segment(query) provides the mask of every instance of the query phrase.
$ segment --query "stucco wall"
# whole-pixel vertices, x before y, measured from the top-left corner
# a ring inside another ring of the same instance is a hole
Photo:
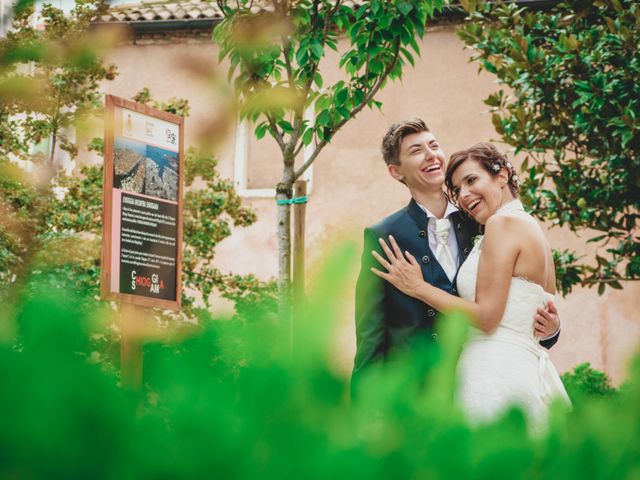
[[[448,154],[478,141],[497,138],[482,100],[498,88],[489,74],[477,75],[477,65],[469,63],[470,54],[456,37],[454,26],[441,26],[430,29],[422,44],[423,53],[415,68],[406,70],[403,81],[388,84],[379,96],[384,105],[382,111],[364,111],[344,128],[321,154],[314,167],[314,189],[307,208],[307,259],[310,278],[332,246],[342,241],[355,241],[360,249],[362,229],[405,205],[408,200],[407,189],[389,177],[379,154],[380,140],[388,125],[398,120],[417,115],[426,120]],[[598,296],[595,290],[577,289],[565,298],[557,299],[562,321],[562,336],[550,353],[559,371],[564,371],[581,362],[588,361],[596,368],[605,370],[618,383],[623,380],[627,363],[633,352],[637,350],[640,337],[640,320],[636,312],[640,306],[640,285],[628,282],[623,290]],[[193,69],[185,68],[185,57],[196,58],[196,64],[217,65],[217,49],[207,39],[173,42],[148,41],[121,47],[110,56],[119,67],[120,76],[105,86],[106,92],[129,98],[144,86],[150,87],[155,97],[161,100],[176,96],[189,98],[192,112],[186,124],[187,145],[196,141],[201,126],[206,125],[217,108],[205,85],[198,81]],[[217,265],[224,270],[242,274],[251,272],[265,279],[277,275],[275,203],[273,199],[246,199],[257,210],[258,222],[249,228],[239,229],[217,248]],[[336,366],[349,373],[355,349],[353,287],[343,297],[345,308],[336,337]],[[262,146],[266,139],[259,144],[253,141],[249,148],[252,182],[261,187],[261,171],[278,167],[277,149],[272,145]],[[586,253],[585,240],[566,230],[550,229],[547,236],[556,248],[573,248]],[[218,150],[220,172],[225,176],[233,177],[234,138],[229,134]],[[330,66],[337,57],[331,53],[322,67],[327,80],[337,79],[338,72]],[[351,286],[355,284],[359,259],[354,257],[354,267],[350,273]]]

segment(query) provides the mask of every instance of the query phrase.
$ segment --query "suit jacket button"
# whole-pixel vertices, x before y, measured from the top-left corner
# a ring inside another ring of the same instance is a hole
[[[469,248],[467,247],[465,247],[463,251],[463,252],[466,256],[469,252]]]
[[[462,224],[461,223],[457,223],[456,225],[456,229],[459,230],[463,229],[462,228]]]
[[[419,233],[419,237],[421,238],[425,238],[427,235],[426,231],[422,230],[420,230]]]
[[[436,333],[432,333],[432,335],[431,335],[433,340],[437,340],[438,338],[438,334]]]
[[[435,316],[435,310],[431,309],[428,309],[427,314],[430,318],[431,317]]]
[[[428,255],[426,255],[422,257],[422,261],[424,264],[428,264],[430,260],[430,259]]]
[[[457,295],[458,292],[456,288],[454,288],[456,287],[452,288],[452,293],[455,295]]]

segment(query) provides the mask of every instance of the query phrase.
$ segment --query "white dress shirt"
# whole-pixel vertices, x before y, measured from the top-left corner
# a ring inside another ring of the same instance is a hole
[[[447,207],[443,218],[448,219],[451,224],[447,243],[456,264],[456,271],[460,265],[459,253],[459,249],[455,233],[455,225],[450,216],[453,213],[458,211],[458,207],[447,201]],[[427,215],[429,219],[427,236],[430,249],[435,254],[437,249],[436,226],[436,221],[437,217],[425,207],[419,203],[418,205]],[[451,282],[454,279],[450,278]]]

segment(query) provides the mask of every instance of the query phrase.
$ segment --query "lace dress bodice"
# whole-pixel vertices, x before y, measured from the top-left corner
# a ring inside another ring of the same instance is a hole
[[[503,317],[496,330],[492,335],[497,336],[508,335],[519,338],[521,341],[537,345],[538,341],[535,337],[532,326],[534,316],[538,307],[544,307],[548,300],[553,300],[555,296],[545,291],[540,285],[521,277],[512,277],[508,296]],[[461,297],[475,302],[476,282],[482,243],[484,239],[480,238],[461,267],[457,277],[457,288]],[[484,335],[480,330],[474,329],[474,335]]]
[[[549,403],[557,397],[569,403],[566,392],[546,350],[539,346],[533,330],[533,323],[537,308],[545,306],[547,301],[554,298],[539,285],[522,277],[512,277],[504,313],[498,327],[490,335],[474,328],[470,339],[463,350],[458,366],[458,373],[460,381],[459,399],[472,420],[478,421],[491,419],[511,405],[516,404],[523,408],[533,421],[539,422],[545,418]],[[482,236],[474,247],[461,267],[457,277],[457,289],[462,298],[475,302],[477,278],[483,240]],[[508,214],[527,215],[519,201],[514,200],[499,209],[495,214]]]

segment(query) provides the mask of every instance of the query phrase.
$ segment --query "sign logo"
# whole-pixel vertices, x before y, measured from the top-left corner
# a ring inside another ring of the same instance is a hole
[[[153,274],[149,277],[142,276],[137,274],[134,269],[131,273],[131,288],[134,292],[137,287],[142,287],[149,288],[150,293],[160,294],[160,290],[164,290],[164,282],[160,280],[157,274]]]
[[[172,145],[176,145],[177,143],[177,136],[175,132],[171,129],[166,129],[165,132],[166,141]]]

